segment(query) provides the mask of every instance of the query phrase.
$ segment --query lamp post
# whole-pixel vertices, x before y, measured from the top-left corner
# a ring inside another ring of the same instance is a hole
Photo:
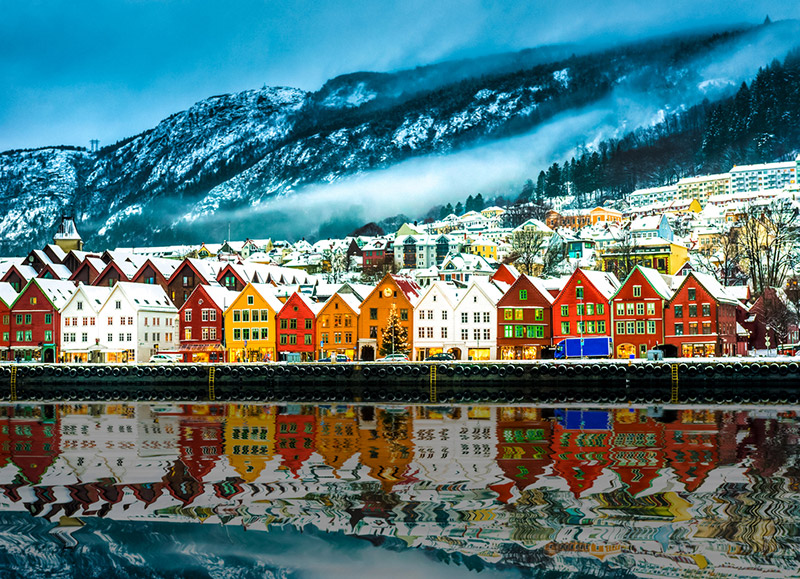
[[[579,296],[580,304],[580,323],[579,327],[580,339],[580,357],[582,360],[584,356],[583,352],[584,344],[584,336],[583,338],[584,330],[584,308],[583,295]]]

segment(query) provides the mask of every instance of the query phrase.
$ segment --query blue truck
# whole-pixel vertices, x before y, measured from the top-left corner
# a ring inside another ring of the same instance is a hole
[[[556,346],[554,357],[556,359],[579,358],[607,358],[611,356],[613,350],[612,339],[608,336],[593,336],[595,337],[573,338],[567,338],[559,342]]]

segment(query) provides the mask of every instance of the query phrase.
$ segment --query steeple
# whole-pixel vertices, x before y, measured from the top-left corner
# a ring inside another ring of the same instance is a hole
[[[58,229],[53,239],[54,243],[67,253],[72,250],[82,251],[83,243],[81,237],[78,232],[73,219],[71,216],[63,216]]]

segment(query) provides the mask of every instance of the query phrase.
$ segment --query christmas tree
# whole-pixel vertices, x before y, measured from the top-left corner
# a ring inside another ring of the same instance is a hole
[[[379,350],[379,355],[384,356],[395,353],[409,354],[410,350],[410,346],[408,342],[408,333],[407,328],[401,325],[397,313],[396,305],[392,304],[386,327],[382,330],[382,341]]]

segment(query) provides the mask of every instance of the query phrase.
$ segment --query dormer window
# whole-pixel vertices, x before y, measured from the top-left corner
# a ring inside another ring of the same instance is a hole
[[[119,300],[118,299],[115,303],[115,309],[121,309],[121,301]]]

